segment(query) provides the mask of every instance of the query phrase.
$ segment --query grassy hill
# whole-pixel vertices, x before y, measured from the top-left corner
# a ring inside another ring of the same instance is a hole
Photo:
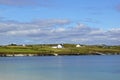
[[[57,44],[40,44],[38,45],[28,45],[24,46],[20,45],[14,45],[0,46],[0,55],[13,54],[34,54],[39,56],[40,55],[52,55],[56,54],[61,55],[98,55],[98,53],[111,54],[120,54],[120,46],[113,46],[97,45],[83,45],[80,47],[76,47],[76,44],[63,44],[63,48],[52,48],[53,46],[57,46]]]

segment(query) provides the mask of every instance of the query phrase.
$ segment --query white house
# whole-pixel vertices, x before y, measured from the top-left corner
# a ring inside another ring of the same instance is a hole
[[[24,47],[27,45],[23,44],[21,45]]]
[[[57,44],[57,48],[63,48],[63,46],[59,44],[58,46]]]
[[[59,44],[56,46],[51,47],[53,48],[63,48],[63,46]]]
[[[76,47],[81,47],[81,45],[77,44]]]

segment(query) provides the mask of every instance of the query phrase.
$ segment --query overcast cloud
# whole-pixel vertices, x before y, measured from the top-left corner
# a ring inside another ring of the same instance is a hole
[[[72,43],[89,44],[107,44],[111,45],[113,44],[120,45],[120,36],[119,38],[120,32],[120,28],[115,28],[108,30],[104,30],[96,28],[93,28],[81,23],[76,23],[71,21],[67,19],[49,19],[47,20],[40,20],[32,21],[28,23],[23,23],[11,21],[10,22],[6,21],[0,22],[0,32],[1,40],[6,41],[7,37],[8,38],[7,42],[9,43],[18,43],[19,45],[20,41],[18,40],[23,40],[20,42],[25,43],[30,43],[28,42],[39,43]]]

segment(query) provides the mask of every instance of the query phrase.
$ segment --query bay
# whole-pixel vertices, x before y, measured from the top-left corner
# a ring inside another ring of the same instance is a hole
[[[92,56],[56,56],[32,57],[0,57],[0,80],[120,80],[120,55],[115,55],[97,56],[93,55],[95,56],[90,55]]]

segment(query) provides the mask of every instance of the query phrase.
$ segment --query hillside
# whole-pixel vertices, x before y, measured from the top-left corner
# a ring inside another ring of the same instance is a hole
[[[24,45],[26,46],[18,45],[14,45],[0,46],[0,56],[14,55],[12,56],[19,54],[23,54],[27,56],[27,55],[30,56],[27,54],[31,54],[35,56],[41,56],[50,55],[48,56],[57,55],[55,54],[60,55],[103,55],[101,54],[110,55],[116,55],[120,54],[120,46],[113,46],[97,45],[81,45],[78,47],[76,47],[76,44],[64,44],[63,43],[62,48],[53,48],[53,46],[57,46],[57,44],[40,44],[38,45]]]

